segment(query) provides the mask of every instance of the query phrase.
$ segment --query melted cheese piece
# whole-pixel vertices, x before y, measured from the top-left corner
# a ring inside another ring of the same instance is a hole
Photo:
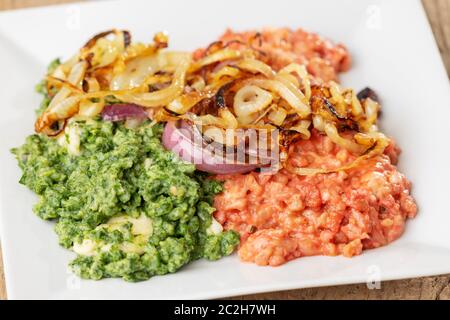
[[[73,125],[69,127],[68,137],[69,141],[67,148],[68,152],[72,155],[77,156],[80,154],[80,136],[81,132],[79,127],[77,126],[79,125]]]
[[[149,236],[152,234],[153,230],[152,220],[149,218],[144,214],[143,214],[137,219],[131,219],[132,225],[133,223],[132,230],[132,234],[137,235],[142,235]]]
[[[120,249],[126,253],[134,253],[139,254],[139,255],[144,253],[144,249],[143,247],[131,242],[125,242],[120,245]]]
[[[80,243],[74,243],[73,247],[73,251],[76,253],[80,255],[89,256],[94,256],[96,253],[97,246],[98,244],[94,241],[90,239],[85,239]]]
[[[111,218],[107,223],[102,225],[102,226],[106,227],[110,230],[115,230],[120,228],[126,223],[130,222],[132,225],[131,233],[134,235],[141,235],[150,236],[153,231],[152,220],[144,214],[140,214],[142,215],[138,218],[134,218],[127,216],[120,216]]]
[[[72,123],[67,126],[64,131],[64,134],[61,134],[58,138],[58,144],[62,147],[66,148],[69,154],[76,156],[80,155],[80,139],[81,131],[77,124],[76,123]]]
[[[217,235],[223,232],[223,226],[216,220],[212,217],[211,225],[207,228],[206,233],[210,235]]]
[[[137,218],[133,218],[129,216],[124,216],[124,215],[111,218],[107,223],[98,226],[97,228],[105,228],[110,231],[119,230],[127,223],[132,223],[131,232],[134,237],[133,242],[124,242],[119,245],[120,249],[126,253],[132,253],[143,254],[145,250],[145,246],[153,231],[152,220],[142,213],[141,216]],[[94,256],[101,252],[105,252],[111,250],[111,244],[106,244],[103,242],[96,242],[90,239],[85,239],[80,243],[74,243],[73,248],[72,248],[75,253],[86,256]]]

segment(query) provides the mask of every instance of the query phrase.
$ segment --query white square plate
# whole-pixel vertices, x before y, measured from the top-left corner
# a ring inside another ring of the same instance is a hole
[[[278,290],[403,278],[450,273],[450,194],[448,186],[450,179],[450,145],[449,141],[450,97],[449,83],[429,26],[419,1],[404,0],[326,1],[291,1],[287,0],[257,1],[228,0],[215,2],[171,0],[167,1],[125,1],[101,2],[0,13],[0,90],[1,96],[0,137],[0,202],[1,232],[8,298],[95,298],[126,299],[157,298],[161,299],[212,298]],[[58,246],[52,223],[40,221],[31,211],[37,197],[17,182],[21,173],[9,149],[22,143],[33,130],[34,110],[41,100],[33,88],[44,73],[46,64],[56,56],[67,57],[76,50],[92,35],[113,27],[129,29],[137,39],[149,41],[155,31],[169,30],[172,48],[189,50],[210,43],[228,27],[240,30],[264,26],[279,26],[302,27],[347,45],[354,59],[353,69],[342,77],[343,84],[360,89],[368,84],[375,89],[383,99],[382,127],[404,148],[399,167],[413,183],[413,193],[420,207],[417,218],[409,222],[404,237],[386,247],[368,251],[352,259],[340,257],[312,257],[299,259],[277,268],[263,267],[241,263],[236,255],[214,262],[198,261],[187,266],[177,273],[138,283],[127,283],[121,280],[83,281],[72,275],[66,267],[73,254]]]

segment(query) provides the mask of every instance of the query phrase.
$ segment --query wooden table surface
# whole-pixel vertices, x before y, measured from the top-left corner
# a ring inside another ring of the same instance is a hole
[[[232,299],[441,299],[450,300],[450,275],[444,276],[420,278],[407,280],[391,281],[382,283],[380,290],[369,290],[365,284],[305,289],[261,294],[238,297]],[[422,0],[432,27],[437,42],[450,78],[450,0]],[[5,10],[36,6],[73,2],[73,0],[0,0],[0,10]],[[3,266],[0,247],[0,299],[6,299],[7,297],[3,271]]]

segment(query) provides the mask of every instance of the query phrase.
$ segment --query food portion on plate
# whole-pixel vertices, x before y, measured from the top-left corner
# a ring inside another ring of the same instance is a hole
[[[47,74],[37,89],[44,95],[35,125],[36,134],[29,136],[23,146],[13,150],[23,171],[20,182],[40,196],[33,210],[40,218],[56,221],[55,229],[61,245],[78,254],[70,264],[75,273],[88,280],[119,276],[128,281],[137,281],[177,271],[191,261],[202,258],[216,260],[237,250],[241,260],[275,267],[298,257],[316,255],[343,255],[349,257],[359,254],[365,249],[376,248],[392,242],[403,233],[406,220],[416,215],[417,207],[410,193],[410,182],[395,168],[400,151],[393,140],[379,130],[380,99],[369,87],[357,93],[338,84],[338,73],[350,69],[351,59],[346,49],[307,31],[282,28],[238,33],[228,30],[216,41],[191,53],[167,50],[168,36],[158,32],[151,44],[133,43],[129,32],[116,30],[100,33],[91,39],[70,59],[62,63],[58,59],[51,63]]]

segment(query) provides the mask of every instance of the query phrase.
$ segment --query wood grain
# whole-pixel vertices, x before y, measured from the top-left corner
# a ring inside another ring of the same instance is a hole
[[[443,276],[420,278],[405,280],[383,282],[380,289],[369,290],[365,284],[350,285],[334,287],[313,288],[235,297],[234,299],[298,299],[302,300],[307,299],[317,300],[326,299],[437,299],[450,300],[450,275]],[[450,0],[422,0],[425,8],[449,76],[450,78]],[[72,0],[0,0],[0,10],[14,9],[54,4],[73,2]],[[7,297],[3,269],[2,256],[0,247],[0,299],[6,299]]]
[[[74,0],[0,0],[0,10],[10,10],[31,7],[35,7],[47,5],[51,5],[67,3],[74,2]]]
[[[422,0],[424,6],[434,34],[437,43],[442,57],[447,70],[450,79],[450,0]]]

